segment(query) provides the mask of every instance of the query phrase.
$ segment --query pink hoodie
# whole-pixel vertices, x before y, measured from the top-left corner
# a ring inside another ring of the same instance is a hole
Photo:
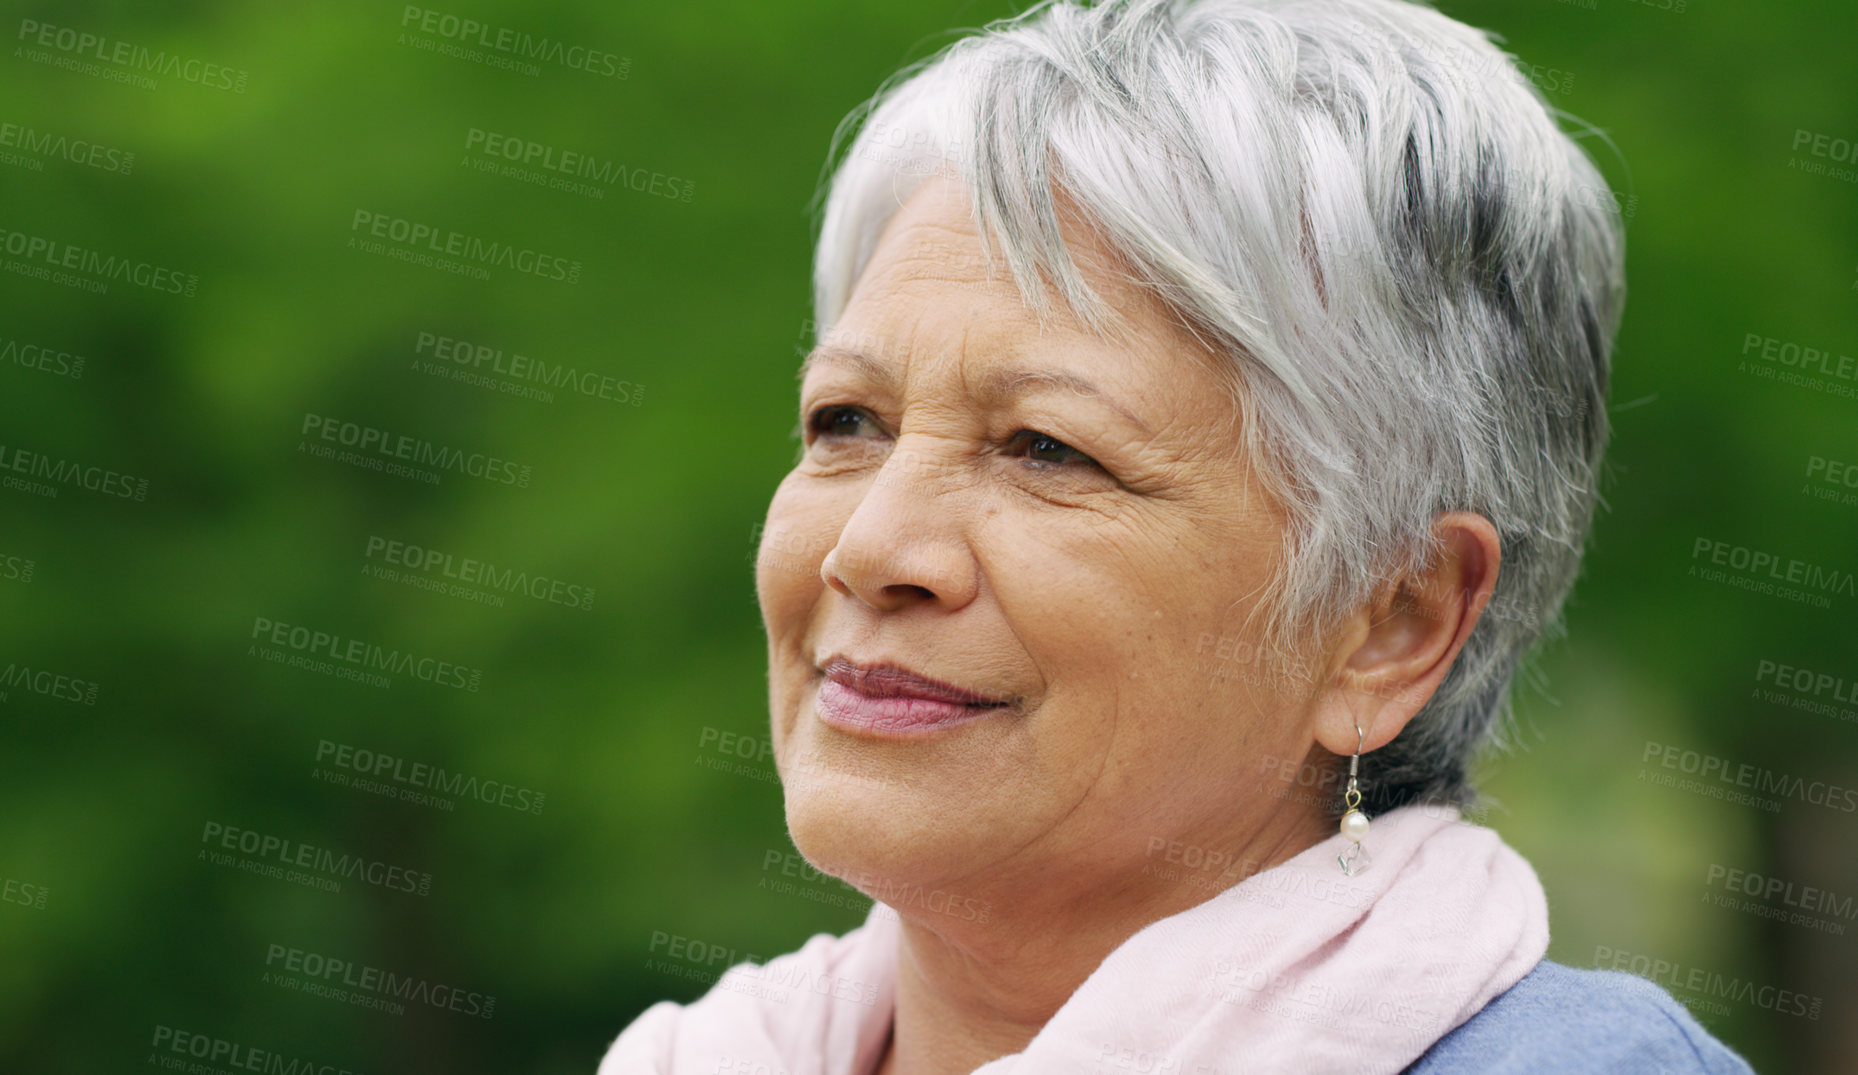
[[[1021,1052],[985,1063],[973,1075],[1075,1075],[1082,1072],[1200,1075],[1264,1072],[1397,1073],[1531,970],[1547,951],[1546,900],[1533,869],[1493,831],[1461,821],[1454,809],[1414,806],[1375,818],[1366,844],[1374,864],[1353,878],[1344,875],[1335,859],[1345,845],[1339,834],[1184,911],[1143,928],[1109,955]],[[649,1009],[619,1036],[598,1068],[603,1075],[873,1075],[893,1014],[899,924],[894,910],[876,903],[864,925],[839,938],[820,933],[790,955],[730,968],[704,997],[686,1007],[663,1001]]]

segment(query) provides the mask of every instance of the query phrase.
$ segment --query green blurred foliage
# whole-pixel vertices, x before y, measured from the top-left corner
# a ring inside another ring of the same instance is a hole
[[[53,497],[0,489],[0,563],[33,561],[32,578],[0,577],[0,660],[98,685],[93,705],[12,687],[0,702],[0,877],[44,907],[0,900],[0,1070],[117,1071],[147,1067],[157,1027],[176,1027],[357,1071],[590,1072],[609,1038],[652,1001],[699,996],[706,984],[653,964],[653,937],[673,934],[764,957],[862,921],[862,900],[838,883],[797,877],[766,758],[765,650],[752,584],[753,529],[793,455],[793,376],[809,313],[810,202],[833,127],[888,74],[1010,7],[1003,3],[476,4],[430,9],[623,59],[623,79],[545,61],[531,74],[442,53],[397,4],[67,3],[6,4],[0,122],[135,154],[127,171],[14,149],[0,164],[0,228],[197,275],[192,298],[113,280],[106,294],[0,272],[0,338],[86,357],[81,378],[0,362],[0,444],[147,480],[142,502],[63,485]],[[1588,143],[1628,208],[1631,294],[1618,354],[1607,501],[1568,623],[1522,701],[1522,751],[1490,766],[1491,822],[1535,863],[1551,896],[1555,958],[1590,966],[1603,946],[1823,998],[1818,1020],[1733,1001],[1698,1015],[1766,1072],[1831,1071],[1853,1058],[1853,940],[1711,905],[1705,870],[1719,863],[1858,895],[1851,815],[1790,800],[1775,814],[1652,784],[1641,761],[1651,741],[1816,780],[1858,785],[1854,724],[1774,705],[1753,692],[1762,659],[1858,678],[1852,598],[1818,609],[1692,577],[1699,537],[1858,571],[1858,506],[1812,497],[1804,468],[1814,455],[1858,463],[1858,402],[1739,371],[1747,334],[1858,352],[1858,184],[1793,168],[1797,130],[1858,140],[1848,5],[1458,0],[1447,13],[1501,31],[1562,108],[1595,128]],[[270,945],[301,948],[496,997],[489,1020],[415,1003],[393,1016],[266,984]],[[448,472],[436,486],[300,452],[306,415],[327,415],[532,467],[525,488]],[[357,211],[382,214],[580,261],[574,284],[496,268],[487,282],[351,248]],[[477,691],[399,676],[385,689],[279,665],[252,654],[259,617],[481,669]],[[349,879],[334,893],[202,860],[212,822],[429,872],[425,897]],[[365,574],[370,539],[401,541],[592,588],[591,609],[511,594],[499,608]],[[543,793],[539,814],[459,797],[450,811],[316,779],[325,740]],[[635,405],[558,390],[545,402],[423,371],[422,332],[589,370],[632,385]],[[596,198],[479,171],[472,130],[510,135],[689,183],[689,200],[613,185]],[[27,26],[42,23],[238,72],[229,89],[192,64],[145,87],[60,66]]]

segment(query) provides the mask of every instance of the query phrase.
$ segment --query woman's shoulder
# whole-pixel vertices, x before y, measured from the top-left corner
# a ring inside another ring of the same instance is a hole
[[[1577,969],[1544,959],[1512,987],[1442,1039],[1407,1070],[1408,1075],[1444,1075],[1465,1070],[1483,1073],[1566,1072],[1655,1072],[1670,1075],[1753,1075],[1745,1060],[1713,1036],[1662,988],[1644,979],[1619,971]]]
[[[888,1031],[895,971],[895,921],[874,910],[864,925],[839,936],[816,933],[797,950],[765,961],[736,963],[716,977],[708,992],[686,1005],[662,1000],[641,1013],[612,1043],[600,1064],[599,1075],[629,1075],[636,1072],[735,1071],[742,1058],[779,1058],[781,1071],[800,1073],[868,1070]],[[772,1073],[778,1069],[765,1064],[756,1070]]]

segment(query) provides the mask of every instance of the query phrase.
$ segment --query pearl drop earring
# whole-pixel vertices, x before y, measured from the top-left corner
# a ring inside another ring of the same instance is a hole
[[[1369,819],[1359,808],[1362,799],[1358,785],[1358,771],[1363,734],[1358,722],[1356,726],[1358,738],[1357,750],[1350,761],[1348,785],[1344,797],[1346,811],[1340,822],[1340,832],[1350,843],[1337,859],[1345,875],[1353,876],[1367,870],[1371,864],[1371,858],[1361,845],[1369,831]]]

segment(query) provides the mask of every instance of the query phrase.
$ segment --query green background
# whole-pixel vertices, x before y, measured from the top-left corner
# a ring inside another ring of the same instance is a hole
[[[777,784],[754,742],[766,734],[765,651],[751,580],[755,527],[794,452],[796,349],[807,342],[810,202],[833,127],[888,74],[1011,7],[976,3],[489,4],[436,10],[626,58],[623,80],[545,62],[533,75],[421,49],[400,5],[75,2],[4,7],[0,121],[135,153],[129,173],[28,153],[0,166],[0,228],[197,274],[191,299],[115,281],[104,294],[0,272],[0,338],[87,357],[81,378],[0,361],[0,444],[147,479],[142,502],[62,485],[54,497],[0,488],[0,665],[53,671],[99,687],[92,705],[13,686],[0,701],[0,876],[20,899],[0,900],[0,1071],[144,1070],[158,1026],[178,1028],[356,1071],[591,1072],[608,1040],[651,1001],[699,996],[716,965],[665,958],[671,934],[762,958],[863,920],[862,900],[833,880],[792,876]],[[1458,2],[1447,13],[1501,32],[1565,110],[1607,133],[1593,151],[1627,206],[1630,293],[1617,358],[1607,496],[1568,624],[1523,700],[1522,750],[1490,768],[1491,822],[1536,865],[1550,896],[1555,958],[1585,967],[1608,948],[1731,979],[1814,997],[1818,1019],[1675,990],[1763,1072],[1834,1072],[1858,1063],[1852,920],[1833,933],[1713,904],[1712,865],[1858,898],[1854,814],[1788,797],[1775,813],[1656,783],[1648,742],[1848,788],[1858,784],[1858,723],[1765,700],[1756,672],[1763,659],[1858,681],[1854,597],[1817,608],[1693,575],[1699,538],[1858,571],[1858,491],[1808,480],[1813,456],[1858,464],[1858,400],[1747,373],[1747,335],[1858,354],[1858,182],[1798,170],[1797,131],[1858,140],[1857,20],[1848,4]],[[448,472],[437,486],[299,453],[305,413],[334,417],[531,466],[526,488]],[[263,982],[276,943],[495,996],[490,1020],[417,1004],[394,1016]],[[357,209],[580,260],[574,284],[498,269],[485,282],[349,248]],[[250,652],[259,616],[480,669],[475,692],[398,676],[384,689],[276,664]],[[335,893],[204,861],[202,832],[216,822],[430,873],[425,897],[349,880]],[[591,609],[513,595],[497,608],[366,574],[370,538],[407,542],[594,589]],[[539,814],[454,796],[454,810],[396,800],[316,778],[322,741],[368,749],[545,794]],[[557,389],[553,401],[523,398],[417,369],[419,333],[467,340],[643,385],[625,404]],[[691,183],[688,201],[612,186],[600,199],[476,171],[466,145],[471,128],[508,134]],[[159,75],[150,89],[51,65],[17,37],[24,18],[246,72],[243,93]]]

